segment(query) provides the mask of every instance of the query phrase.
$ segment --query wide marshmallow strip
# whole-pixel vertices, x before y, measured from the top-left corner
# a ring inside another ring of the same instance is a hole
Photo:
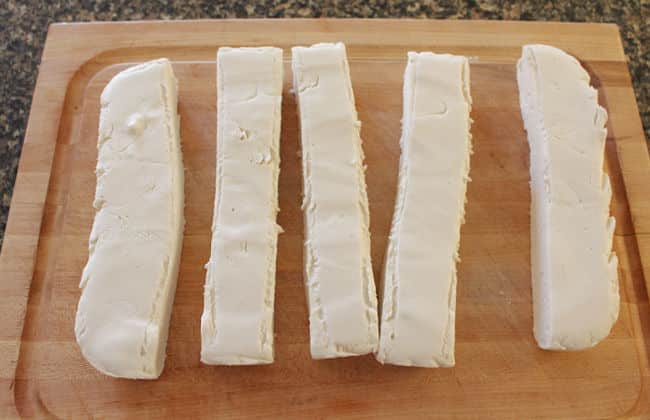
[[[111,80],[102,93],[98,143],[97,182],[94,204],[96,213],[90,237],[89,258],[81,279],[82,292],[76,316],[75,334],[83,355],[98,370],[110,376],[153,379],[158,377],[163,369],[170,314],[176,286],[184,221],[183,171],[177,110],[177,84],[169,61],[162,59],[130,68],[118,74]]]
[[[531,260],[534,318],[534,334],[540,348],[558,350],[577,350],[591,347],[607,336],[619,313],[619,299],[617,269],[617,259],[611,248],[616,220],[609,216],[611,189],[608,177],[603,168],[607,113],[598,103],[598,92],[589,85],[590,77],[575,58],[554,47],[542,45],[525,45],[517,67],[521,109],[530,147],[531,199]]]
[[[466,57],[410,52],[404,78],[402,133],[398,191],[384,270],[381,334],[377,358],[380,362],[409,366],[434,367],[454,366],[455,311],[458,251],[471,152],[469,67]]]
[[[279,146],[283,73],[281,48],[220,48],[217,57],[217,87],[218,109],[216,192],[212,234],[211,257],[206,266],[207,272],[204,295],[204,309],[201,321],[201,359],[203,363],[234,365],[273,363],[273,324],[277,239],[279,228],[276,222],[278,203]]]
[[[369,215],[359,123],[355,106],[344,44],[333,44],[318,44],[311,47],[293,47],[292,52],[294,90],[299,107],[303,169],[303,207],[305,219],[305,274],[310,324],[311,354],[316,359],[350,356],[370,353],[376,350],[378,338],[377,301],[370,256]]]

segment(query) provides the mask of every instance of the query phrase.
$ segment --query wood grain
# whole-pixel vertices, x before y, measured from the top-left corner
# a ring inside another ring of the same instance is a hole
[[[650,163],[617,29],[614,25],[500,22],[295,20],[240,21],[155,22],[55,25],[50,28],[42,61],[0,261],[0,417],[54,415],[62,418],[131,416],[164,417],[214,416],[229,417],[397,416],[525,418],[536,416],[557,418],[643,416],[650,412],[648,397],[650,324],[646,279],[650,278],[650,197],[647,185]],[[362,126],[371,217],[373,267],[379,279],[396,190],[401,110],[401,84],[407,50],[430,50],[471,56],[474,149],[465,225],[462,229],[458,288],[456,368],[432,370],[379,366],[372,357],[319,361],[310,360],[306,304],[302,272],[302,214],[300,208],[301,179],[295,102],[289,90],[291,73],[286,63],[282,127],[279,223],[286,229],[279,242],[276,302],[276,363],[267,367],[208,367],[199,364],[200,322],[205,263],[208,259],[214,185],[216,105],[214,56],[219,45],[273,45],[285,48],[285,60],[292,45],[339,40],[346,42]],[[186,174],[186,227],[180,275],[173,313],[166,367],[160,380],[151,382],[118,380],[102,376],[84,361],[74,340],[73,327],[81,270],[87,257],[87,241],[92,221],[99,94],[109,79],[128,64],[162,56],[172,59],[180,85],[179,107]],[[518,108],[514,65],[523,43],[548,42],[577,56],[593,75],[603,105],[609,110],[607,162],[614,190],[612,210],[618,220],[615,247],[620,259],[621,313],[610,337],[590,351],[557,354],[538,350],[532,336],[529,254],[528,148]]]

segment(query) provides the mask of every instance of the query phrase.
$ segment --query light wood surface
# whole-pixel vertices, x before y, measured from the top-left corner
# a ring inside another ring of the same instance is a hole
[[[650,275],[650,161],[617,29],[614,25],[446,21],[249,20],[245,21],[157,22],[54,25],[50,28],[35,92],[0,262],[0,416],[114,417],[119,416],[172,417],[385,417],[404,416],[496,418],[646,416],[650,412],[648,350],[650,343],[650,315],[645,281]],[[302,272],[302,214],[300,208],[301,179],[296,110],[290,87],[289,49],[292,45],[341,40],[347,44],[354,89],[362,125],[371,216],[372,254],[375,277],[380,276],[396,190],[400,127],[402,76],[408,50],[430,50],[471,56],[474,148],[466,220],[462,230],[458,287],[456,368],[426,369],[381,366],[370,357],[320,361],[310,360],[307,313]],[[163,56],[171,58],[180,86],[179,106],[186,177],[185,238],[164,374],[158,381],[115,380],[97,373],[82,357],[74,339],[73,327],[80,275],[87,256],[87,241],[92,221],[99,94],[109,79],[128,64]],[[533,340],[529,256],[528,148],[518,106],[514,65],[523,43],[550,43],[578,57],[593,76],[602,104],[609,110],[607,160],[614,191],[612,210],[618,222],[614,245],[620,260],[621,312],[610,337],[591,350],[573,353],[539,351]],[[199,358],[204,263],[208,260],[214,186],[216,103],[214,59],[218,46],[271,45],[285,48],[285,87],[282,125],[279,223],[286,229],[279,239],[275,327],[276,363],[260,367],[217,367],[200,365]]]

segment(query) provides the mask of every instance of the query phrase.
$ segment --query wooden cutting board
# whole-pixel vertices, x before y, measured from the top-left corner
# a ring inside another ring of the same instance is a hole
[[[269,418],[350,417],[430,417],[555,418],[645,416],[650,412],[649,388],[650,315],[645,281],[650,275],[650,161],[616,25],[541,23],[383,20],[249,20],[233,21],[61,24],[50,27],[36,88],[0,262],[0,417],[53,415],[59,417],[258,417]],[[380,278],[396,188],[399,148],[402,78],[408,50],[429,50],[471,56],[474,149],[465,225],[462,230],[458,288],[456,368],[427,369],[380,366],[372,356],[322,361],[310,360],[307,313],[302,271],[301,179],[296,109],[290,89],[289,47],[324,41],[346,42],[366,154],[374,273]],[[179,106],[186,177],[185,237],[164,373],[158,381],[129,381],[102,376],[83,359],[72,334],[81,271],[87,258],[87,243],[93,217],[94,172],[100,92],[112,76],[129,65],[162,56],[172,59],[180,85]],[[514,67],[523,43],[554,44],[579,58],[591,74],[610,116],[606,156],[614,191],[612,210],[618,220],[614,245],[620,261],[621,311],[610,337],[591,350],[569,353],[538,350],[532,335],[529,234],[528,148],[519,110]],[[204,263],[208,260],[214,191],[216,104],[214,57],[218,46],[274,45],[285,49],[285,85],[282,126],[279,223],[286,229],[279,239],[275,326],[276,363],[258,367],[216,367],[199,364]]]

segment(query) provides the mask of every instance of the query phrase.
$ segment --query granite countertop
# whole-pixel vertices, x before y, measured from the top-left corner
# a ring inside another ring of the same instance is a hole
[[[650,78],[648,74],[650,59],[648,48],[650,44],[648,24],[650,20],[650,0],[541,1],[531,0],[478,0],[388,1],[384,0],[350,1],[327,0],[319,2],[306,0],[293,1],[265,0],[204,1],[188,0],[171,0],[164,2],[150,2],[139,0],[59,1],[43,2],[39,0],[3,0],[0,6],[0,72],[3,76],[0,95],[0,248],[5,227],[23,139],[39,64],[48,26],[51,22],[72,21],[165,19],[239,18],[254,17],[404,17],[419,18],[539,20],[590,22],[613,22],[619,26],[646,135],[650,138]]]

